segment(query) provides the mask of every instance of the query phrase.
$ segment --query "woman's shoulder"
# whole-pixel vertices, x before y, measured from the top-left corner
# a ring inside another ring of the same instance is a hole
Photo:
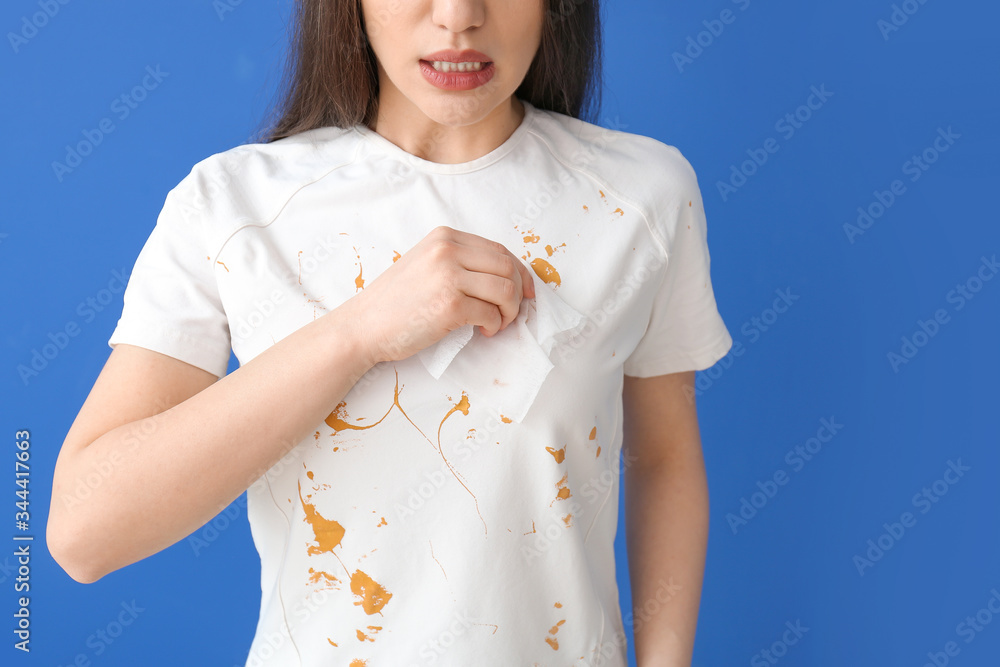
[[[358,136],[352,129],[329,126],[308,130],[268,143],[247,143],[211,154],[194,164],[187,175],[173,188],[168,196],[181,205],[200,214],[203,219],[266,220],[274,213],[273,208],[280,205],[304,184],[317,180],[326,173],[352,161],[356,150]]]
[[[568,167],[585,173],[617,194],[640,205],[657,208],[668,202],[689,201],[699,188],[694,168],[685,155],[675,146],[655,138],[625,131],[617,116],[606,123],[607,127],[552,111],[536,108],[534,132],[556,159]]]
[[[217,187],[238,177],[240,181],[248,185],[276,179],[296,179],[322,166],[335,164],[338,157],[349,159],[356,144],[357,136],[351,129],[328,126],[308,130],[267,143],[248,142],[210,155],[194,164],[186,180],[192,188],[204,188]]]

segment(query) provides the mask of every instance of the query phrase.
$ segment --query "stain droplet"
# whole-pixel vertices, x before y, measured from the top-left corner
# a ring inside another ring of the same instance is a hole
[[[353,604],[362,606],[365,612],[370,615],[380,612],[393,595],[374,580],[367,574],[357,569],[351,577],[351,591],[361,598]]]
[[[553,283],[557,285],[561,285],[561,279],[559,274],[551,264],[542,258],[536,258],[531,261],[531,265],[536,274],[546,283]]]
[[[556,463],[560,463],[564,461],[566,447],[557,450],[552,447],[548,446],[544,448],[555,458]]]

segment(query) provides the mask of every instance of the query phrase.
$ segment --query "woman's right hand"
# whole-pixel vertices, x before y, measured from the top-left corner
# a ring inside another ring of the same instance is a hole
[[[535,294],[531,270],[500,243],[446,226],[437,226],[350,300],[363,347],[368,350],[372,363],[403,359],[435,343],[452,330],[467,324],[478,325],[485,336],[492,336],[517,317],[522,297],[533,298]]]

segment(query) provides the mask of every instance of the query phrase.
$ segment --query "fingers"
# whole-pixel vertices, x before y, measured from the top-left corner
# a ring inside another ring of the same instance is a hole
[[[458,257],[462,266],[468,270],[490,273],[509,278],[517,283],[519,297],[535,298],[535,290],[532,276],[533,271],[507,249],[504,245],[477,235],[446,227],[441,227],[444,236],[451,242],[465,247]]]
[[[491,326],[486,327],[493,333],[505,327],[516,318],[519,312],[521,299],[516,294],[517,285],[510,279],[493,274],[473,271],[462,271],[456,284],[457,289],[466,295],[489,305],[496,312],[500,314],[499,321],[495,329]],[[478,322],[492,322],[494,317],[474,321]]]

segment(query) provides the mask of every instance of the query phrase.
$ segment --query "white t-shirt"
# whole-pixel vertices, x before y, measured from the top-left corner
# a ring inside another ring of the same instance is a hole
[[[444,224],[497,241],[526,262],[566,308],[586,318],[588,325],[548,350],[552,366],[524,418],[514,422],[476,385],[460,386],[432,376],[417,357],[377,364],[315,430],[248,490],[248,518],[261,561],[261,610],[247,665],[335,665],[626,666],[626,646],[613,551],[618,516],[623,374],[644,377],[709,367],[728,352],[733,341],[718,312],[710,278],[706,220],[695,171],[677,149],[651,138],[604,128],[524,103],[527,115],[511,136],[491,153],[466,163],[440,164],[416,158],[364,126],[314,129],[273,143],[243,145],[202,160],[170,193],[127,283],[122,316],[109,341],[147,347],[223,377],[232,348],[241,364],[353,296],[435,227]]]

